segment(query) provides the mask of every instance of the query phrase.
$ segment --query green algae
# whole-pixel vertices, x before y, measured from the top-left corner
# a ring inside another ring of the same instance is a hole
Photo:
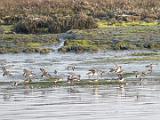
[[[0,52],[1,54],[8,53],[22,53],[20,52],[29,53],[42,53],[42,54],[51,52],[52,51],[50,48],[46,48],[43,46],[46,46],[57,43],[58,42],[57,37],[57,35],[53,34],[35,35],[37,34],[0,34]]]
[[[82,52],[90,52],[94,51],[94,52],[98,51],[98,49],[97,45],[92,42],[93,41],[87,40],[67,40],[64,45],[65,46],[61,48],[60,51],[65,52],[79,52],[77,53]]]
[[[34,87],[44,87],[59,86],[74,86],[72,85],[78,86],[93,85],[100,85],[115,84],[126,84],[126,81],[122,81],[124,82],[117,80],[88,80],[90,79],[85,80],[75,81],[71,83],[70,83],[66,81],[60,81],[50,78],[52,79],[49,79],[45,81],[33,82],[26,84],[27,85],[32,85]],[[23,83],[22,83],[18,85],[23,85]]]
[[[29,42],[25,45],[28,47],[39,47],[44,45],[42,43],[34,42]]]
[[[111,27],[116,27],[123,26],[121,27],[135,26],[156,26],[160,24],[157,22],[147,22],[139,21],[125,22],[116,22],[112,23],[109,21],[101,20],[97,22],[98,28],[104,29],[105,28],[113,26]]]
[[[152,52],[148,53],[134,53],[130,55],[132,56],[152,56],[159,55],[159,53],[155,52]]]

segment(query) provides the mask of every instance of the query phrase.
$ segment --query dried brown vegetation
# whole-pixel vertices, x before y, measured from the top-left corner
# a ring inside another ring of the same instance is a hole
[[[14,24],[18,23],[19,28],[21,24],[23,28],[25,23],[26,26],[29,23],[33,25],[29,26],[34,29],[35,26],[36,30],[29,30],[29,28],[21,31],[21,32],[28,31],[29,33],[40,32],[55,32],[55,33],[59,32],[63,32],[69,29],[74,28],[81,28],[79,29],[87,28],[91,28],[95,27],[95,23],[94,25],[95,20],[94,18],[104,19],[114,21],[146,21],[148,22],[160,19],[160,4],[159,0],[0,0],[0,23],[3,24]],[[48,23],[52,26],[50,27],[46,27]],[[80,16],[81,13],[83,13],[83,17]],[[40,21],[34,19],[38,18]],[[46,19],[43,18],[45,17]]]

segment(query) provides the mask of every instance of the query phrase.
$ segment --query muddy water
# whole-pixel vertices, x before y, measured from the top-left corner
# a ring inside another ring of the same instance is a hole
[[[22,73],[24,68],[32,69],[36,76],[37,81],[41,80],[40,76],[40,72],[39,68],[43,67],[47,69],[51,75],[54,75],[54,70],[57,70],[59,75],[63,76],[65,80],[67,73],[70,72],[74,72],[65,68],[72,63],[76,64],[76,69],[74,73],[81,74],[82,78],[87,78],[86,74],[89,68],[93,68],[94,67],[107,70],[111,67],[113,67],[115,63],[122,65],[125,71],[130,72],[136,70],[141,71],[145,69],[145,65],[152,63],[157,64],[154,70],[154,75],[156,75],[156,79],[154,79],[154,76],[150,76],[146,79],[142,81],[135,82],[132,80],[128,79],[128,84],[124,86],[115,85],[97,86],[79,86],[59,87],[55,86],[47,88],[33,88],[29,86],[20,87],[16,88],[12,87],[11,84],[0,84],[0,119],[5,120],[34,120],[38,119],[47,120],[88,120],[92,119],[97,120],[97,119],[101,120],[105,119],[114,120],[118,119],[123,120],[142,120],[159,119],[160,99],[159,95],[160,93],[160,86],[159,77],[160,69],[159,61],[133,61],[129,62],[123,61],[118,61],[114,62],[109,60],[113,58],[119,59],[122,58],[133,58],[136,56],[131,56],[132,53],[145,52],[154,52],[152,51],[107,51],[109,52],[91,54],[87,53],[81,54],[75,54],[71,53],[69,54],[51,53],[47,55],[31,54],[8,54],[0,55],[0,62],[1,66],[6,66],[9,71],[11,71],[12,75],[11,77],[2,77],[2,71],[0,70],[0,82],[13,81],[23,81]]]

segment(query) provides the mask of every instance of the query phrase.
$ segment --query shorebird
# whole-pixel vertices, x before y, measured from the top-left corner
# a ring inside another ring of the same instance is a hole
[[[7,67],[2,67],[3,75],[4,76],[11,76],[11,73],[5,68]]]
[[[120,70],[121,68],[121,66],[119,66],[116,64],[114,68],[110,68],[109,72],[112,72],[110,73],[115,72],[116,72]]]
[[[68,82],[73,83],[75,81],[80,81],[80,77],[82,76],[75,74],[70,74],[69,76],[68,74],[67,81]]]
[[[122,74],[118,74],[118,79],[120,82],[124,82],[124,79]]]
[[[118,75],[123,74],[124,70],[123,72],[122,66],[120,66],[116,65],[115,68],[110,68],[110,71],[108,72],[115,73]]]
[[[56,70],[54,70],[54,74],[57,75],[58,71]]]
[[[24,77],[28,79],[28,78],[32,78],[33,76],[33,72],[31,70],[23,69],[23,73],[24,71],[23,75]]]
[[[102,78],[102,76],[107,72],[103,70],[99,70],[99,74],[101,78]]]
[[[122,71],[122,66],[118,66],[115,72],[118,73],[122,72],[123,70]]]
[[[48,71],[43,68],[40,68],[40,70],[42,73],[41,77],[45,77],[44,76],[48,78],[52,76],[48,73]]]
[[[31,78],[28,78],[24,80],[24,84],[27,84],[32,82]]]
[[[124,71],[123,72],[122,66],[118,66],[115,72],[119,78],[119,75],[121,77]]]
[[[136,76],[135,77],[140,79],[141,81],[145,76],[146,75],[147,75],[146,71],[139,72],[137,71],[132,71],[134,72]]]
[[[150,64],[145,66],[147,68],[146,72],[147,74],[151,74],[153,71],[153,64]]]
[[[13,86],[18,86],[19,82],[18,81],[14,81],[13,84]]]
[[[87,74],[89,78],[96,76],[98,80],[98,70],[94,68],[93,68],[88,70],[89,72]]]
[[[76,65],[74,64],[70,64],[67,66],[67,70],[73,70],[74,71],[76,67]]]
[[[119,81],[122,82],[124,81],[123,75],[124,71],[123,72],[122,66],[116,65],[115,64],[115,68],[110,68],[110,71],[109,72],[115,73],[118,77]]]

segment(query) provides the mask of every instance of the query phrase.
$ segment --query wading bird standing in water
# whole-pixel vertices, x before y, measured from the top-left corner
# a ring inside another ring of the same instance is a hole
[[[78,74],[79,75],[75,74],[70,74],[69,76],[68,74],[67,81],[68,82],[73,83],[75,81],[80,81],[80,77],[82,77]]]
[[[2,67],[3,75],[4,76],[12,76],[10,72],[5,68],[7,67]]]
[[[41,77],[45,77],[50,78],[51,76],[48,72],[48,71],[43,68],[40,68],[40,70],[42,73]]]
[[[100,70],[98,71],[101,78],[103,77],[103,75],[107,72],[103,70]]]
[[[147,75],[145,71],[141,72],[136,71],[132,71],[135,73],[137,79],[138,77],[140,81],[142,81],[146,75]]]
[[[124,70],[123,72],[122,66],[118,66],[115,72],[117,74],[119,81],[123,82],[124,81],[123,74]]]
[[[147,74],[151,74],[153,71],[153,64],[150,64],[145,66],[147,68],[146,72]]]
[[[54,74],[57,75],[58,71],[56,70],[54,70]]]
[[[31,78],[28,78],[24,80],[24,84],[27,84],[32,82]]]
[[[114,68],[110,68],[109,72],[114,73],[112,72],[116,72],[122,69],[121,68],[121,67],[116,64]]]
[[[96,68],[93,68],[88,70],[89,72],[87,74],[89,79],[92,77],[96,77],[98,80],[98,70]]]
[[[23,75],[26,79],[24,81],[25,84],[32,82],[32,80],[31,80],[33,77],[33,72],[31,70],[23,69],[23,73],[24,71]]]
[[[76,65],[74,64],[70,64],[67,66],[67,70],[71,70],[74,71],[76,67]]]
[[[124,69],[123,71],[122,66],[116,65],[115,68],[110,68],[110,71],[108,72],[115,73],[118,77],[119,81],[123,82],[124,80],[123,75]]]
[[[33,77],[33,72],[32,71],[27,69],[23,69],[23,75],[25,78],[32,77]]]
[[[141,80],[143,80],[146,75],[150,75],[153,71],[153,64],[149,64],[149,65],[144,66],[148,69],[145,69],[145,70],[141,72],[136,71],[132,71],[135,73],[137,79],[138,78]]]
[[[118,79],[120,82],[124,82],[123,74],[118,74]]]

